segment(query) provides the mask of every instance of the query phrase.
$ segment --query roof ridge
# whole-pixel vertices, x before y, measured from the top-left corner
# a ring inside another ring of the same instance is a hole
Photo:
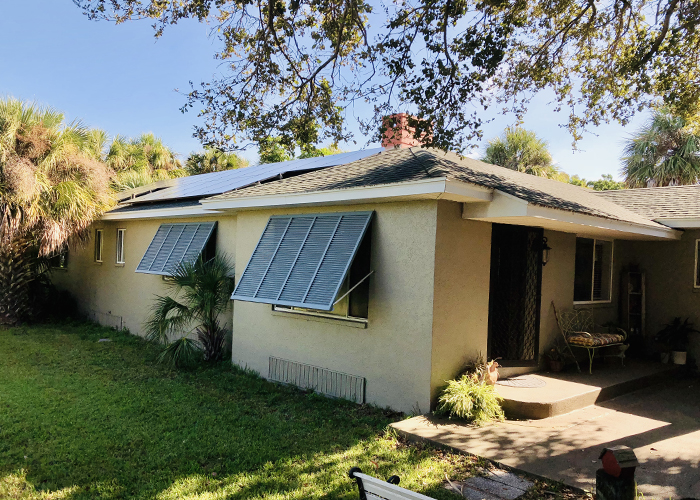
[[[695,184],[675,185],[663,186],[659,186],[639,188],[627,188],[610,190],[596,191],[596,194],[613,193],[628,193],[644,191],[663,190],[671,188],[700,188],[700,183]]]
[[[430,177],[435,177],[436,170],[438,171],[437,173],[444,177],[448,176],[451,173],[444,168],[439,165],[439,160],[434,152],[426,148],[418,147],[414,147],[409,148],[412,155],[420,162],[421,166],[426,173]],[[420,157],[424,155],[429,156],[432,161],[431,167],[426,167],[425,164],[426,160]],[[414,149],[418,149],[418,152],[422,154],[419,156]]]

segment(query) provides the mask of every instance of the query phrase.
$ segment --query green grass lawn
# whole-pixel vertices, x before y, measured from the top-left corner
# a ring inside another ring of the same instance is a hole
[[[0,499],[156,498],[161,499],[255,499],[358,498],[355,484],[346,477],[352,465],[379,477],[399,474],[403,486],[439,499],[459,498],[443,488],[445,476],[458,480],[478,472],[484,464],[471,457],[403,443],[385,430],[388,424],[401,416],[375,408],[338,401],[272,384],[225,363],[188,372],[172,372],[155,363],[155,349],[139,338],[94,325],[79,324],[0,329]],[[541,485],[551,491],[558,485]],[[101,338],[110,338],[113,342],[97,342]]]

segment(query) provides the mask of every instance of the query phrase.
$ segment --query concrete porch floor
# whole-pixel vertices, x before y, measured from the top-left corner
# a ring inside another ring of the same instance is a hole
[[[600,467],[599,454],[603,447],[621,444],[634,448],[641,464],[637,471],[637,482],[646,499],[679,499],[687,496],[700,498],[700,381],[680,379],[670,375],[665,382],[566,414],[544,419],[525,421],[508,421],[478,428],[420,416],[392,424],[399,433],[413,440],[424,440],[490,459],[526,472],[554,479],[582,489],[593,490],[595,483],[595,470]]]
[[[579,373],[570,365],[568,371],[559,373],[543,373],[531,374],[547,383],[544,387],[532,388],[524,388],[496,385],[496,390],[504,399],[502,405],[508,418],[539,419],[560,415],[614,398],[618,396],[668,380],[671,372],[678,369],[674,365],[655,363],[645,361],[629,360],[622,366],[619,359],[611,358],[610,362],[595,366],[592,374],[588,373],[587,366],[582,367],[583,373]]]

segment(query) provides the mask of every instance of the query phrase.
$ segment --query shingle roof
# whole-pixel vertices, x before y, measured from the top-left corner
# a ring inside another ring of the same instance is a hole
[[[208,199],[217,201],[245,197],[315,192],[382,185],[435,178],[446,178],[496,189],[537,205],[639,224],[660,227],[657,223],[597,195],[593,191],[557,181],[545,179],[467,158],[461,158],[455,154],[420,148],[390,150],[358,161],[260,185],[228,192]]]
[[[624,207],[648,219],[657,220],[683,218],[700,218],[700,185],[689,185],[685,186],[674,186],[608,191],[597,192],[597,196]]]

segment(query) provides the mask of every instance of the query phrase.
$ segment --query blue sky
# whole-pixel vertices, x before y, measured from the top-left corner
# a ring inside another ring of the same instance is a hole
[[[208,26],[192,21],[169,27],[161,39],[155,40],[149,21],[129,22],[118,26],[105,22],[89,21],[70,0],[23,0],[19,2],[4,0],[0,23],[0,95],[8,95],[52,106],[64,112],[69,120],[80,119],[88,126],[102,128],[112,135],[135,136],[143,132],[153,132],[183,156],[202,147],[192,136],[193,126],[199,120],[193,112],[182,114],[179,110],[186,98],[176,91],[187,92],[190,80],[196,83],[210,80],[220,69],[213,57],[219,40],[208,38]],[[578,145],[581,151],[572,152],[570,135],[558,125],[566,118],[552,112],[545,96],[535,98],[523,125],[548,141],[555,160],[567,173],[595,179],[606,172],[618,177],[620,154],[624,140],[644,122],[647,116],[640,116],[625,128],[618,125],[603,126],[586,135]],[[484,139],[492,138],[513,122],[513,117],[501,117],[484,127]],[[364,146],[366,140],[356,133],[357,145],[340,145],[348,150]],[[243,153],[251,161],[257,160],[254,150]]]

